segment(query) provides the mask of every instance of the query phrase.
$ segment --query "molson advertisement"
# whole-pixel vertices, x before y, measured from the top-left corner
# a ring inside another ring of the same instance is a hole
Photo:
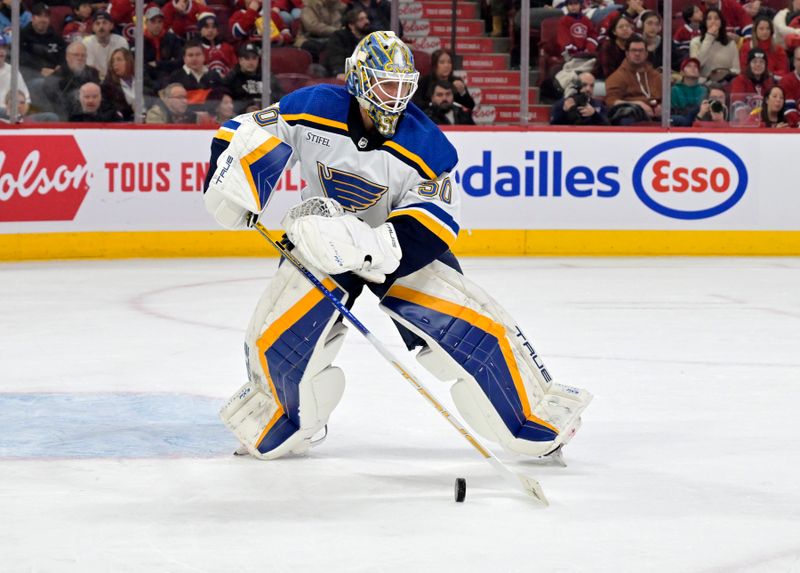
[[[571,230],[800,230],[800,198],[792,172],[795,134],[753,133],[570,132],[508,130],[499,132],[447,131],[459,154],[459,164],[451,176],[462,193],[461,229]],[[201,196],[213,130],[81,129],[77,130],[8,130],[0,140],[0,234],[87,231],[168,231],[220,229],[205,210]],[[266,214],[266,225],[275,229],[287,208],[297,203],[302,185],[297,166],[282,176]]]

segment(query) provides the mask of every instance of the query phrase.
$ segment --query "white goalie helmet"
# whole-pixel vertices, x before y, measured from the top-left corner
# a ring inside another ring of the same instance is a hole
[[[388,138],[394,135],[400,117],[417,89],[419,74],[415,69],[413,55],[408,46],[391,31],[378,31],[369,34],[360,41],[350,58],[346,59],[346,84],[348,92],[356,97],[361,107],[366,110],[381,135]]]

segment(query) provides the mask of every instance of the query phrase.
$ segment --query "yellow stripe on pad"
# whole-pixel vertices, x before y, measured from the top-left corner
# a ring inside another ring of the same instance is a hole
[[[396,151],[420,167],[427,176],[432,180],[437,178],[437,174],[426,164],[422,158],[393,141],[389,140],[383,143],[383,145]]]
[[[348,132],[348,127],[346,123],[337,121],[307,113],[302,113],[298,114],[286,114],[282,116],[285,121],[298,121],[303,120],[343,130]]]
[[[266,352],[277,340],[285,332],[316,305],[325,296],[317,288],[313,288],[267,328],[256,343],[259,353],[259,358],[261,365],[277,407],[276,412],[255,443],[256,449],[263,440],[270,430],[285,412],[270,374],[266,356]],[[332,279],[327,278],[321,282],[330,292],[337,288]]]
[[[467,322],[475,327],[487,332],[496,338],[513,380],[515,388],[518,394],[525,418],[537,424],[548,428],[558,434],[558,430],[551,424],[533,415],[524,385],[512,350],[506,336],[506,331],[504,326],[488,317],[464,306],[399,285],[394,285],[389,290],[386,296],[392,296]]]
[[[416,220],[424,226],[433,234],[438,238],[447,244],[448,248],[452,248],[456,241],[457,236],[453,229],[439,221],[422,209],[410,208],[412,209],[401,209],[393,210],[387,220],[398,216],[405,215],[410,216]]]
[[[271,137],[270,138],[243,157],[240,161],[243,170],[246,176],[259,211],[263,208],[260,198],[258,189],[252,175],[250,166],[265,156],[282,142],[278,137]]]

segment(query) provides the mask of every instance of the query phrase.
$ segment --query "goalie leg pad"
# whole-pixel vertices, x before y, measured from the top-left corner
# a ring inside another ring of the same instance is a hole
[[[554,383],[537,353],[510,316],[482,289],[452,269],[436,261],[419,271],[397,280],[382,299],[381,308],[402,324],[424,339],[427,345],[417,356],[421,364],[442,380],[457,380],[450,391],[459,412],[477,433],[513,452],[530,455],[545,455],[572,437],[579,424],[580,415],[592,398],[586,391]]]
[[[330,366],[343,342],[348,327],[336,321],[338,314],[332,304],[298,272],[290,264],[281,266],[259,302],[247,332],[245,348],[249,381],[233,396],[222,410],[220,416],[253,456],[264,459],[277,458],[290,452],[299,453],[309,448],[311,437],[323,428],[344,392],[344,376],[340,369]],[[346,300],[347,294],[328,277],[322,282],[341,299]]]

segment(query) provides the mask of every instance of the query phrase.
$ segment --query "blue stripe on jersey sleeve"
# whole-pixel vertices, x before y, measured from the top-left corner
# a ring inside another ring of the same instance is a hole
[[[320,84],[299,89],[281,98],[279,105],[281,115],[308,114],[344,123],[346,125],[350,102],[350,95],[343,86],[328,84]]]

